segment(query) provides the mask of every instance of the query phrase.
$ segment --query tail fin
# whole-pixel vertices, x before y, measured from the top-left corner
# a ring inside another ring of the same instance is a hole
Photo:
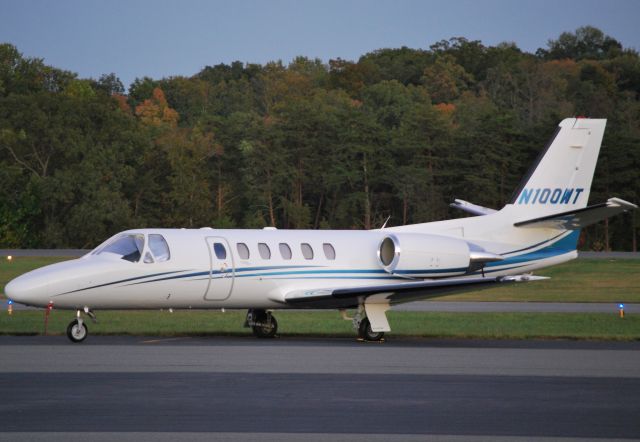
[[[549,142],[516,190],[508,205],[512,205],[510,212],[516,216],[516,221],[552,215],[583,208],[587,206],[592,181],[606,124],[606,119],[569,118],[562,121]]]

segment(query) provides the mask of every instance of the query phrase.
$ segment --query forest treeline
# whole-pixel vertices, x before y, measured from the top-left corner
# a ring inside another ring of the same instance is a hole
[[[638,53],[592,26],[564,33],[533,55],[508,42],[492,47],[460,37],[438,42],[425,49],[381,49],[365,54],[356,61],[296,58],[287,65],[279,61],[263,65],[238,62],[208,66],[192,77],[137,78],[127,90],[114,73],[90,80],[45,64],[42,59],[24,57],[13,44],[0,44],[0,247],[93,247],[117,231],[137,227],[182,227],[377,228],[390,216],[389,226],[464,216],[448,206],[456,197],[493,208],[501,208],[562,118],[579,115],[609,119],[590,200],[603,203],[609,195],[640,202],[640,59]],[[640,220],[630,213],[585,230],[580,243],[583,249],[635,250]]]

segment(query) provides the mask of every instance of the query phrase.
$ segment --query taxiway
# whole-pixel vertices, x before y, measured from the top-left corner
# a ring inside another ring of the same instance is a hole
[[[89,434],[161,440],[172,437],[190,441],[214,435],[223,440],[263,439],[274,440],[418,440],[430,435],[445,440],[542,438],[634,438],[640,436],[640,343],[549,341],[460,341],[393,338],[383,344],[359,343],[349,339],[282,338],[269,341],[246,338],[172,338],[91,336],[85,343],[75,346],[62,337],[0,337],[0,413],[3,417],[1,440],[69,440]]]

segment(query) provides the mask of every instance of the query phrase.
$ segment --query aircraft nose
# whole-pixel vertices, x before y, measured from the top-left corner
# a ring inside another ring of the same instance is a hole
[[[37,302],[37,291],[35,286],[28,279],[21,276],[10,281],[5,287],[5,296],[9,299],[22,304],[31,305]]]

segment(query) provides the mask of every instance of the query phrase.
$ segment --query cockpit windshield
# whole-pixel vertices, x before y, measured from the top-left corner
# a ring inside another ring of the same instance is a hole
[[[105,253],[111,253],[119,256],[123,259],[134,263],[139,261],[144,247],[144,243],[145,239],[143,234],[131,234],[117,237],[105,246],[98,250],[95,254],[99,255]]]

